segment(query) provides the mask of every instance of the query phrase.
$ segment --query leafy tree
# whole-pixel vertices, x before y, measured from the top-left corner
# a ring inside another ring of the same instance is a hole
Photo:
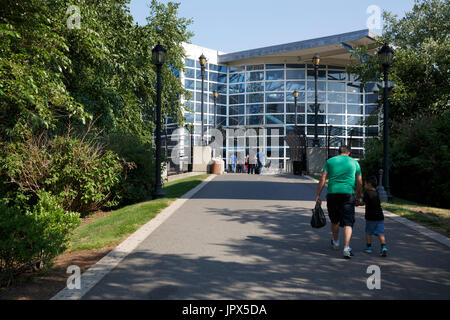
[[[391,44],[395,51],[394,61],[389,73],[389,78],[395,84],[390,93],[390,118],[394,130],[397,123],[413,118],[417,115],[432,114],[439,114],[449,108],[450,92],[450,2],[440,0],[416,0],[414,7],[401,19],[389,12],[383,11],[384,23],[383,35],[376,39],[379,48],[385,43]],[[373,80],[382,81],[382,69],[377,60],[376,56],[366,55],[366,63],[350,66],[350,71],[361,75],[363,81]],[[354,55],[367,53],[367,48],[362,47],[355,50]]]
[[[448,136],[450,97],[450,2],[440,0],[416,0],[414,7],[400,19],[388,12],[384,12],[384,33],[376,40],[380,48],[385,42],[393,46],[395,53],[393,64],[388,74],[394,85],[389,94],[390,108],[389,120],[390,132],[390,154],[391,158],[390,179],[393,194],[412,200],[418,200],[433,205],[449,206],[450,195],[447,191],[450,168],[448,148],[450,144]],[[382,139],[376,139],[365,144],[366,154],[362,164],[365,174],[377,174],[378,169],[382,167],[383,150]],[[382,81],[382,69],[377,60],[377,56],[366,55],[366,63],[356,64],[350,67],[350,71],[361,75],[363,81],[373,80]],[[367,48],[356,48],[354,55],[367,54]],[[382,91],[380,91],[380,109],[382,106]]]

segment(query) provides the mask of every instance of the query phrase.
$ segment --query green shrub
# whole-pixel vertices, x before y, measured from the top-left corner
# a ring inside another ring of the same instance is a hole
[[[449,207],[450,199],[450,134],[450,110],[446,110],[440,116],[434,115],[421,116],[396,125],[390,140],[390,185],[392,194],[408,200],[439,207]],[[382,168],[383,154],[382,140],[376,141],[366,144],[366,155],[361,164],[364,175],[378,174],[378,169]]]
[[[8,177],[8,182],[14,186],[7,195],[15,201],[22,199],[18,204],[25,208],[36,203],[38,191],[44,190],[49,192],[56,197],[61,205],[65,210],[79,212],[83,214],[102,208],[117,205],[119,196],[115,193],[123,168],[116,154],[111,151],[105,151],[101,145],[92,140],[86,140],[64,136],[60,136],[50,139],[45,135],[31,137],[22,142],[13,143],[6,146],[5,156],[0,161],[3,174]],[[19,195],[24,195],[20,199]]]
[[[17,207],[8,207],[4,201],[0,201],[0,285],[7,285],[19,274],[27,270],[37,266],[47,265],[52,259],[65,250],[70,236],[70,232],[80,224],[79,213],[67,212],[61,208],[56,198],[41,190],[38,194],[39,199],[37,204],[30,210],[24,211]]]
[[[110,149],[116,153],[129,164],[126,174],[122,175],[122,180],[120,184],[121,204],[131,204],[147,200],[151,195],[154,186],[155,176],[154,149],[148,144],[144,143],[136,137],[125,133],[117,132],[109,135],[106,139],[106,143]]]

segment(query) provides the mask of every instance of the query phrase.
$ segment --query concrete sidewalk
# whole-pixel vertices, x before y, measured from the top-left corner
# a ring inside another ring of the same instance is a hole
[[[376,254],[368,255],[364,253],[364,228],[363,209],[359,208],[351,245],[355,254],[353,260],[343,260],[341,251],[335,251],[330,248],[330,237],[329,224],[324,228],[317,230],[310,227],[311,210],[317,183],[297,176],[229,174],[216,177],[184,204],[146,239],[113,270],[85,295],[82,299],[450,299],[450,249],[445,246],[390,218],[386,218],[385,225],[389,251],[388,257],[382,258]],[[378,265],[381,269],[381,290],[368,290],[366,283],[368,277],[367,268],[371,265]],[[374,239],[374,248],[378,251],[378,241]]]

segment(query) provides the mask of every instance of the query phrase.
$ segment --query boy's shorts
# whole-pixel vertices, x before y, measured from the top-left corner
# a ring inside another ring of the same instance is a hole
[[[328,213],[330,220],[334,225],[339,223],[340,227],[348,226],[353,227],[355,220],[355,196],[352,194],[327,194],[327,205]]]
[[[366,234],[373,235],[379,235],[384,234],[384,220],[376,221],[374,221],[366,220],[366,226],[365,230]]]

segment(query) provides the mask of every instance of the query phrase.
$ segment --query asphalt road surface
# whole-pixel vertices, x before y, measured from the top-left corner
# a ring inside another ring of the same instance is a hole
[[[317,183],[297,176],[281,175],[263,175],[229,174],[216,177],[190,199],[82,298],[85,299],[357,299],[450,299],[450,249],[396,221],[386,218],[385,227],[389,253],[385,259],[378,255],[379,244],[377,239],[373,239],[374,254],[369,255],[363,252],[365,245],[363,208],[358,208],[351,246],[355,255],[350,261],[342,257],[342,231],[340,235],[341,250],[335,252],[330,246],[329,219],[325,228],[311,229],[310,220]],[[366,273],[370,265],[379,266],[381,289],[368,290],[367,280],[372,274]]]

